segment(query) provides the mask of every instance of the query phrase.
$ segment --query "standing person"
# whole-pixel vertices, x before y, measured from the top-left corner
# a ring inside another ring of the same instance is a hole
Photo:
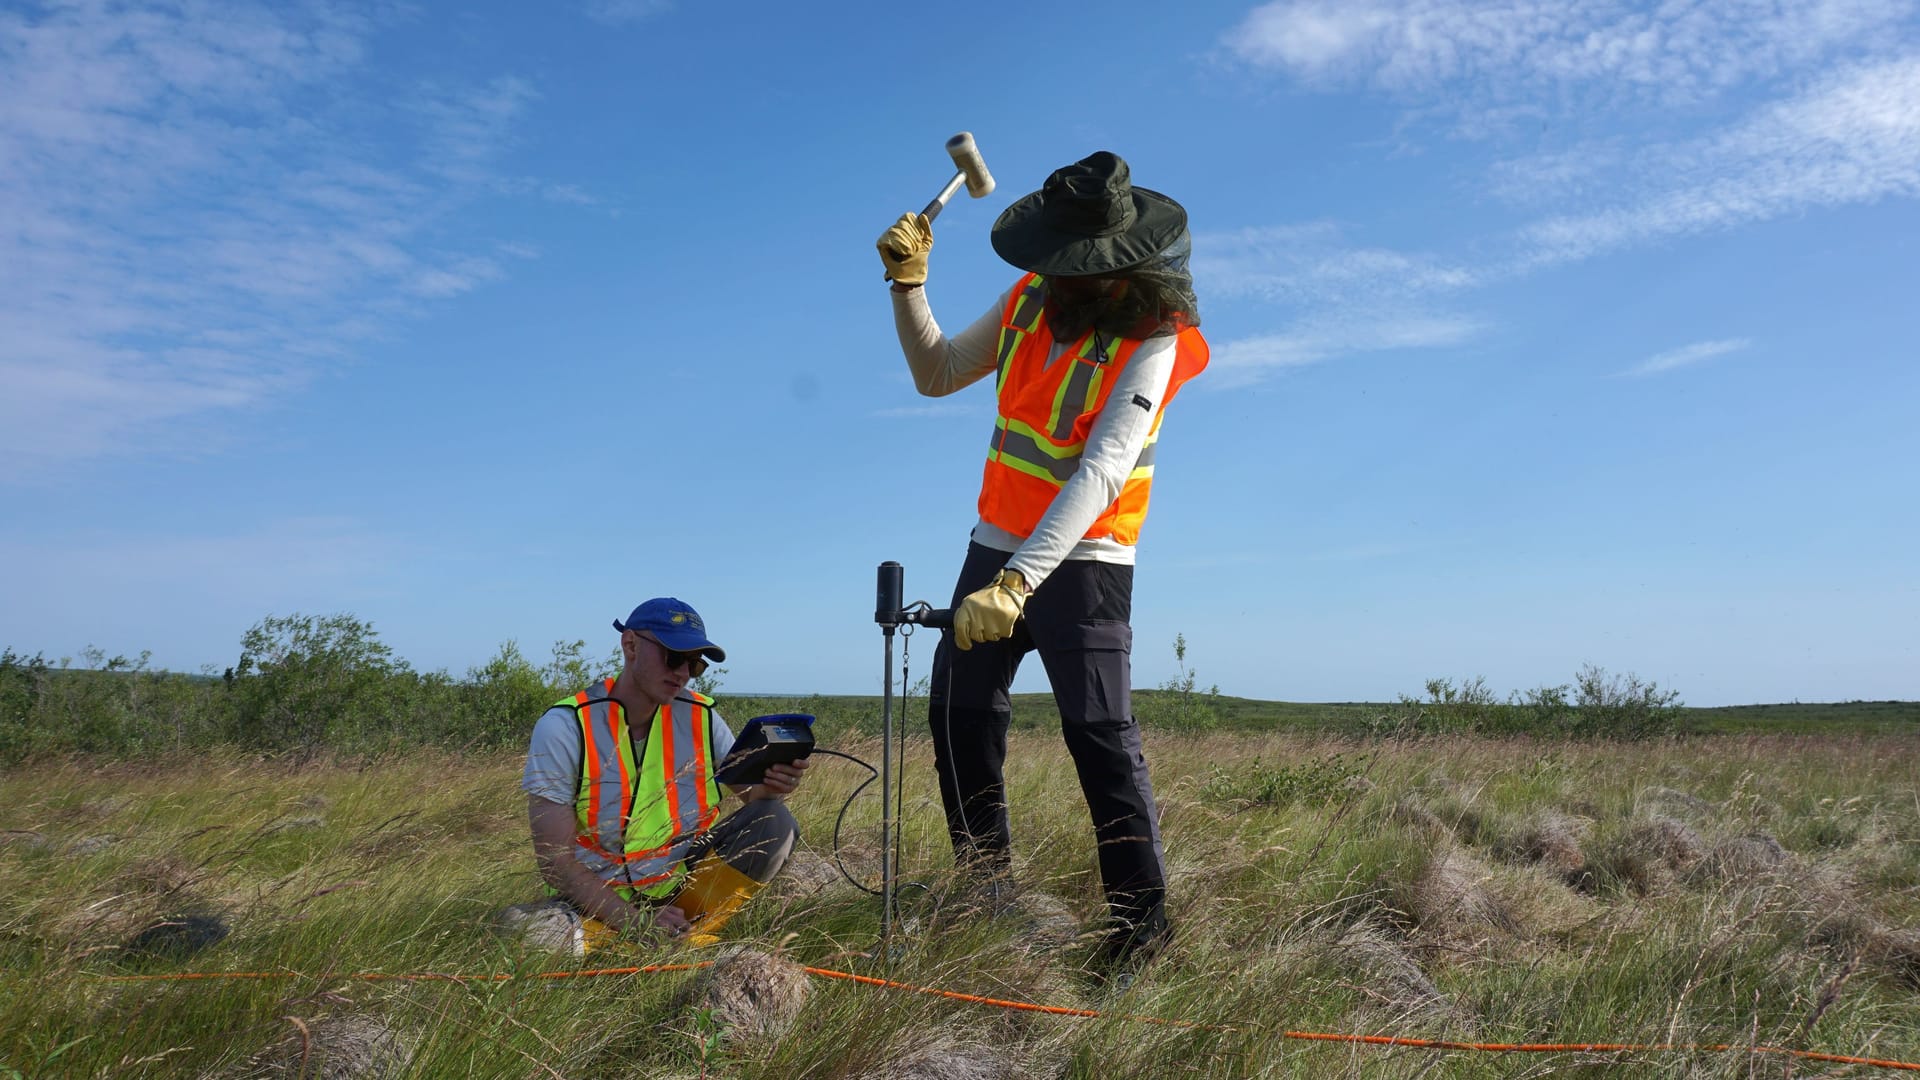
[[[744,805],[721,821],[722,789],[712,774],[734,744],[734,735],[711,701],[687,685],[726,652],[709,640],[698,612],[675,598],[655,598],[636,607],[624,623],[615,619],[624,662],[621,673],[555,704],[535,724],[523,777],[533,846],[542,879],[575,925],[574,943],[589,951],[625,929],[650,930],[702,945],[783,866],[798,836],[798,825],[783,799],[798,788],[807,760],[769,766],[761,784],[732,787]]]
[[[953,338],[942,335],[923,291],[932,236],[928,218],[905,214],[878,242],[891,286],[897,332],[920,394],[943,397],[995,372],[998,411],[978,501],[978,517],[953,594],[954,630],[936,649],[929,704],[937,770],[956,860],[998,884],[1007,878],[1011,838],[1003,771],[1011,709],[1009,689],[1024,654],[1037,649],[1049,677],[1095,832],[1100,870],[1112,921],[1097,960],[1115,969],[1154,955],[1168,940],[1163,852],[1140,732],[1130,706],[1131,603],[1135,550],[1154,477],[1154,453],[1164,411],[1183,385],[1207,366],[1188,264],[1191,244],[1184,208],[1163,194],[1132,186],[1126,162],[1104,150],[1054,172],[1041,187],[1000,214],[990,234],[995,253],[1025,273],[987,312]]]

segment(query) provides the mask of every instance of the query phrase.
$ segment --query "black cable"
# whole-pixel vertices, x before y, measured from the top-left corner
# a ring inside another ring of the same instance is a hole
[[[811,753],[839,757],[854,762],[870,773],[850,794],[837,815],[832,836],[831,861],[849,884],[870,895],[881,895],[881,890],[869,888],[855,879],[845,867],[840,855],[840,836],[845,816],[855,800],[866,787],[879,777],[879,771],[870,764],[850,754],[816,747]]]
[[[816,747],[812,752],[846,759],[866,769],[869,774],[849,795],[836,816],[831,845],[831,862],[847,882],[868,895],[881,896],[883,890],[870,888],[859,881],[847,870],[841,857],[841,835],[846,815],[857,797],[881,775],[873,765],[850,754]],[[883,812],[886,798],[894,797],[896,801],[894,820],[896,826],[893,838],[896,870],[900,864],[898,858],[903,849],[900,834],[904,819],[904,778],[903,774],[896,793],[882,792]],[[902,640],[902,724],[910,721],[908,678],[908,644]],[[912,614],[934,610],[927,601],[918,601],[904,609]],[[898,764],[904,771],[905,757],[903,728]],[[913,624],[907,623],[903,639],[911,636]],[[893,754],[893,748],[889,745],[882,745],[883,755]],[[923,882],[905,883],[923,889],[929,888]]]

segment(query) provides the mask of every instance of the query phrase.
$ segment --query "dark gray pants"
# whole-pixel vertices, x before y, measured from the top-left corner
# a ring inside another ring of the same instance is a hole
[[[1093,824],[1103,885],[1113,916],[1131,927],[1153,928],[1164,922],[1165,877],[1163,852],[1140,731],[1129,706],[1132,566],[1067,560],[1027,600],[1024,618],[1010,638],[959,651],[945,634],[936,650],[930,695],[930,722],[943,802],[957,861],[987,872],[1001,872],[1007,864],[1012,841],[1003,774],[1011,709],[1009,690],[1023,656],[1038,650],[1061,713],[1063,732]],[[1009,556],[972,543],[953,593],[953,604],[988,583]]]

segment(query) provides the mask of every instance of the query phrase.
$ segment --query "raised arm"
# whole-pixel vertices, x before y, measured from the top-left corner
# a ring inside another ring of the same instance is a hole
[[[949,395],[996,370],[995,352],[1001,315],[1009,296],[1003,294],[994,305],[955,337],[944,337],[930,310],[924,287],[892,291],[895,322],[900,343],[920,395],[935,397]]]

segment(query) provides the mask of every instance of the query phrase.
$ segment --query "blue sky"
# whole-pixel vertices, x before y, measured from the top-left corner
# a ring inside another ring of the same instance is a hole
[[[954,204],[937,224],[928,297],[949,330],[966,325],[1014,277],[987,245],[993,216],[1059,165],[1107,148],[1189,209],[1211,367],[1169,411],[1136,585],[1136,682],[1171,678],[1178,633],[1201,680],[1236,695],[1297,700],[1389,699],[1435,676],[1484,676],[1501,691],[1564,682],[1585,662],[1671,684],[1692,704],[1920,697],[1920,347],[1920,0],[1670,3],[1402,0],[1141,4],[923,9],[908,5],[718,5],[620,0],[491,5],[203,2],[22,4],[0,3],[0,645],[73,657],[90,645],[186,671],[232,663],[243,631],[266,614],[355,612],[416,666],[464,672],[512,638],[537,657],[562,638],[612,648],[610,620],[652,594],[692,601],[730,652],[732,691],[877,691],[882,641],[871,620],[874,565],[903,561],[909,596],[944,601],[964,548],[993,402],[984,385],[940,401],[916,397],[899,356],[872,239],[946,180],[945,137],[972,130],[1000,190]]]

